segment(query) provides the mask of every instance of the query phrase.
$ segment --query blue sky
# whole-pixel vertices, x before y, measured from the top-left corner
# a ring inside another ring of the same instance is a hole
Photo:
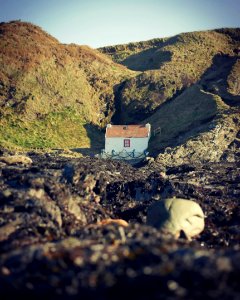
[[[0,21],[7,21],[20,19],[23,21],[28,21],[38,25],[61,42],[66,43],[86,44],[94,48],[102,46],[119,44],[123,43],[146,40],[158,37],[168,37],[182,32],[186,32],[211,29],[225,27],[240,27],[240,0],[0,0]]]

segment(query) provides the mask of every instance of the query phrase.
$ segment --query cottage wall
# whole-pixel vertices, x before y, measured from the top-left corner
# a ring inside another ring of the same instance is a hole
[[[125,150],[128,152],[132,152],[134,149],[136,153],[141,153],[148,148],[148,142],[149,138],[148,137],[140,138],[115,138],[111,137],[113,138],[106,138],[105,141],[105,152],[109,154],[112,154],[112,150],[113,150],[117,153],[121,152]],[[124,147],[124,139],[129,139],[130,141],[130,147]]]

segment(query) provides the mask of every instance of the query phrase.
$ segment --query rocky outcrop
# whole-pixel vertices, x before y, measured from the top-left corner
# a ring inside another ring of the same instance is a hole
[[[239,139],[240,117],[239,113],[229,113],[221,116],[213,122],[209,122],[204,132],[197,134],[193,137],[189,137],[187,141],[175,147],[167,147],[163,153],[159,154],[156,160],[156,163],[162,165],[174,166],[181,165],[185,163],[193,164],[196,163],[217,162],[222,161],[233,161],[231,162],[239,161],[239,156],[240,156],[238,144],[239,144]]]

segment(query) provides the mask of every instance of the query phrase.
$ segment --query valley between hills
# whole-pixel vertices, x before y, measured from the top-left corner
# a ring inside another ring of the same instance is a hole
[[[239,59],[240,47],[240,29],[220,29],[202,32],[183,33],[173,37],[161,39],[155,39],[143,42],[92,49],[88,46],[64,45],[35,25],[17,21],[0,24],[0,57],[1,61],[0,80],[0,112],[1,116],[0,147],[16,150],[33,149],[50,149],[57,148],[64,149],[85,148],[100,151],[104,146],[104,131],[107,123],[124,124],[152,123],[152,137],[149,148],[150,154],[156,157],[161,153],[160,159],[163,163],[162,155],[167,147],[167,152],[176,153],[176,160],[182,161],[184,157],[190,158],[183,149],[191,147],[200,159],[209,159],[208,153],[214,142],[211,160],[217,161],[238,145],[239,140],[240,63]],[[221,127],[220,134],[214,134]]]
[[[239,279],[240,273],[240,205],[240,28],[226,28],[206,31],[183,33],[172,37],[93,49],[85,45],[63,44],[34,24],[17,21],[0,24],[0,291],[1,299],[78,299],[105,300],[129,298],[163,300],[184,299],[240,299]],[[134,166],[121,161],[91,157],[104,147],[105,126],[110,123],[115,124],[152,124],[152,134],[149,145],[150,158]],[[157,212],[168,199],[172,202],[166,215]],[[155,226],[159,215],[168,220],[168,227]],[[184,203],[182,209],[173,209],[174,204]],[[192,211],[193,202],[198,211]],[[201,226],[195,230],[200,218]]]

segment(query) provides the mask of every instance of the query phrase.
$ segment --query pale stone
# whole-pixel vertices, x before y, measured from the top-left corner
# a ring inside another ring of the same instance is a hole
[[[13,155],[11,156],[2,156],[0,157],[0,161],[10,165],[15,164],[21,163],[22,164],[27,165],[32,164],[32,162],[31,158],[27,157],[28,156],[18,155]]]
[[[147,222],[148,224],[165,231],[173,234],[174,236],[179,237],[181,231],[183,231],[187,238],[191,240],[191,237],[195,236],[202,232],[204,228],[204,214],[199,204],[193,201],[174,197],[159,201],[150,206],[148,210],[147,217]]]

